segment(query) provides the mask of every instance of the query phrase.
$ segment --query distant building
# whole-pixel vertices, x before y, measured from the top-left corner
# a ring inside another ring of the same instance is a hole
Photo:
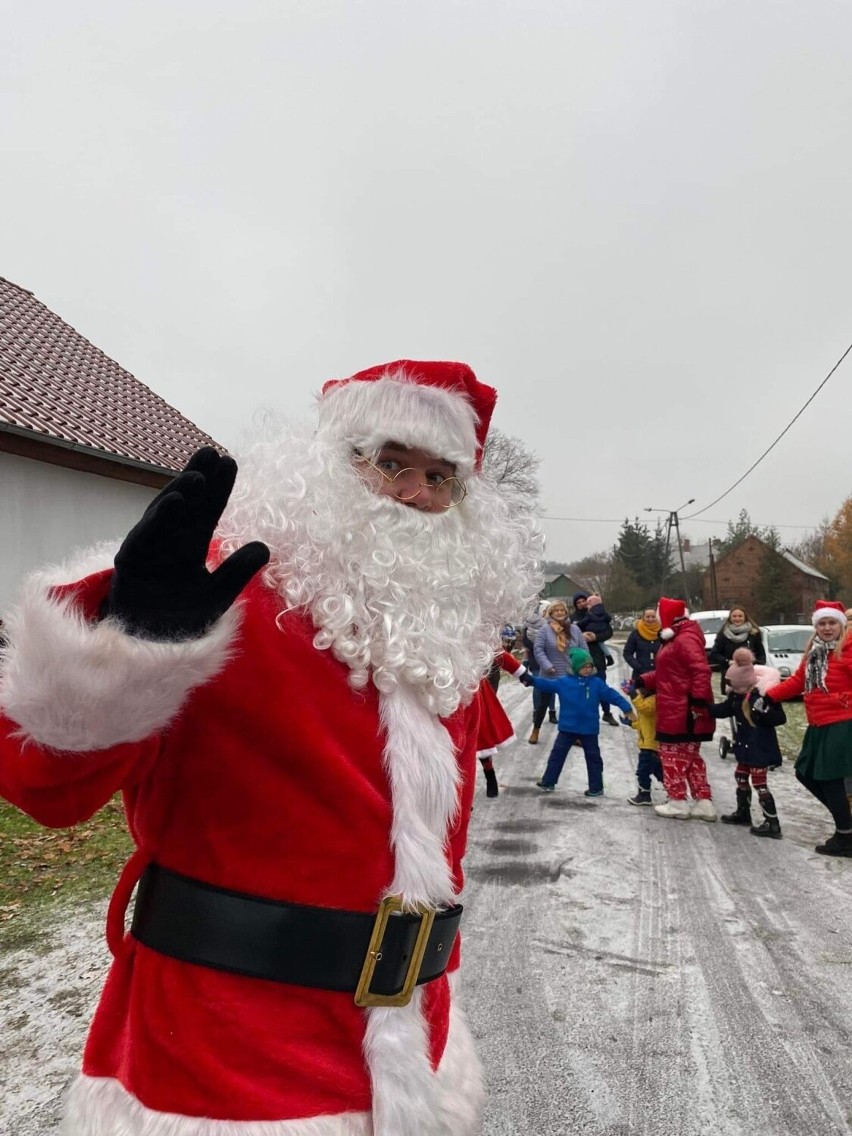
[[[577,591],[588,591],[562,572],[558,574],[546,576],[544,585],[540,592],[540,598],[548,600],[565,599],[570,604],[571,598]]]
[[[183,466],[192,452],[204,445],[221,446],[53,313],[30,292],[0,277],[0,574],[0,618],[15,598],[23,575],[41,564],[65,560],[75,549],[122,537],[161,487]]]
[[[728,609],[738,603],[762,623],[807,622],[816,600],[827,597],[829,581],[826,576],[785,549],[775,550],[753,534],[719,557],[704,575],[702,588],[704,609]]]

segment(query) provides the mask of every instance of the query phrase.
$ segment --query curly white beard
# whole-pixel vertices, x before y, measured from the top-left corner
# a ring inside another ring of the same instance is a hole
[[[509,509],[494,484],[480,475],[467,479],[468,495],[461,505],[442,514],[424,513],[372,492],[351,463],[351,446],[343,442],[332,448],[309,431],[272,421],[266,427],[267,440],[258,441],[241,460],[237,485],[220,529],[225,553],[254,538],[265,541],[273,553],[264,578],[283,598],[286,609],[306,609],[318,630],[314,642],[317,649],[329,649],[350,668],[350,685],[362,689],[371,678],[379,691],[388,694],[401,684],[415,691],[429,712],[445,718],[471,699],[499,644],[499,629],[506,619],[522,617],[536,598],[542,542],[536,519]]]

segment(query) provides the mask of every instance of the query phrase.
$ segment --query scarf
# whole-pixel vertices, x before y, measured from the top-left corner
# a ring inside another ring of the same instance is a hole
[[[816,639],[812,645],[807,658],[805,678],[805,693],[816,691],[828,692],[826,677],[830,652],[834,649],[835,644]]]
[[[745,643],[753,629],[750,623],[745,623],[738,628],[727,623],[723,628],[723,635],[728,639],[737,643]]]
[[[567,645],[567,631],[564,625],[555,620],[551,620],[550,625],[555,634],[557,648],[561,655],[565,653]]]
[[[651,641],[656,640],[659,636],[660,627],[659,623],[653,624],[647,624],[644,620],[640,619],[636,621],[635,627],[641,638],[647,641]]]

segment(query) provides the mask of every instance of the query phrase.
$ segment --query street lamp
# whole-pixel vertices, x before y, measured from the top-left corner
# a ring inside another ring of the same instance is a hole
[[[665,586],[668,571],[672,528],[676,534],[682,578],[682,585],[685,602],[689,602],[686,578],[686,572],[679,523],[679,511],[695,502],[695,498],[691,498],[675,510],[662,509],[651,507],[645,507],[643,511],[665,513],[667,516],[666,529],[665,560],[663,570],[663,576],[660,587],[661,595]]]

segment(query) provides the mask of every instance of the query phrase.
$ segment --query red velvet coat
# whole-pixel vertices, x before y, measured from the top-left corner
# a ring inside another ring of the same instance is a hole
[[[363,1049],[367,1017],[348,994],[281,985],[183,963],[149,950],[124,933],[124,910],[135,879],[149,860],[217,886],[297,903],[373,912],[396,873],[391,831],[395,806],[385,762],[379,696],[373,688],[354,693],[345,666],[313,645],[314,627],[296,613],[277,618],[282,602],[257,581],[248,588],[239,613],[228,614],[218,663],[197,663],[194,687],[170,703],[183,661],[205,647],[135,642],[101,623],[93,631],[68,608],[43,620],[47,592],[31,602],[30,622],[45,641],[35,655],[29,648],[10,654],[0,719],[0,794],[45,826],[71,826],[93,815],[118,789],[123,792],[129,828],[138,849],[113,898],[108,927],[109,946],[115,957],[90,1031],[84,1062],[86,1133],[183,1133],[213,1120],[279,1122],[268,1133],[300,1134],[309,1118],[329,1117],[310,1133],[373,1132],[371,1078]],[[461,889],[463,855],[475,783],[476,701],[443,722],[456,756],[457,804],[442,844],[452,881]],[[425,986],[420,1005],[432,1071],[438,1069],[448,1038],[450,996],[447,976]],[[75,607],[92,614],[109,586],[107,572],[89,578],[73,592]],[[162,672],[157,705],[131,709],[138,696],[151,701],[154,677],[134,684],[122,677],[122,667]],[[110,731],[130,717],[136,738],[111,744]],[[413,1106],[423,1116],[436,1106],[425,1084]],[[125,698],[103,698],[115,682]],[[193,1119],[186,1128],[161,1114]],[[96,654],[87,643],[93,635],[102,636]],[[458,967],[458,943],[448,970]],[[69,657],[78,648],[86,663]],[[26,644],[26,624],[17,639]]]
[[[679,619],[672,625],[673,636],[663,642],[656,656],[655,669],[641,676],[640,685],[647,693],[655,693],[657,717],[656,736],[660,742],[702,741],[712,739],[716,724],[708,708],[713,702],[710,668],[706,658],[704,637],[698,624],[691,619]]]
[[[808,692],[804,691],[807,656],[803,658],[796,672],[783,682],[767,689],[767,695],[778,702],[802,695],[808,723],[817,726],[827,725],[852,719],[852,634],[845,641],[838,659],[832,650],[829,655],[826,676],[827,692],[817,690]]]

